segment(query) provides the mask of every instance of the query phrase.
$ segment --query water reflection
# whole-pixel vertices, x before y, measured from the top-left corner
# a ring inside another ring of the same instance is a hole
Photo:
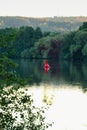
[[[74,84],[72,85],[80,84],[80,85],[84,87],[82,88],[87,88],[87,64],[82,64],[84,63],[80,64],[79,63],[77,64],[73,64],[69,62],[63,61],[64,62],[60,62],[53,60],[49,60],[50,68],[48,72],[48,70],[44,71],[44,68],[45,60],[25,60],[21,59],[23,60],[18,60],[17,63],[19,64],[19,68],[17,70],[18,72],[21,76],[29,78],[29,83],[43,83],[41,82],[48,83],[52,83],[57,85],[61,84],[65,85],[63,84],[71,84],[69,85]]]
[[[40,104],[41,102],[41,101],[50,105],[51,105],[49,109],[49,110],[46,115],[47,119],[47,121],[52,122],[53,120],[54,124],[53,127],[48,129],[51,130],[87,130],[87,93],[84,93],[81,87],[80,89],[79,86],[74,86],[74,88],[71,86],[55,86],[51,84],[47,85],[48,84],[42,84],[38,90],[37,86],[33,86],[30,91],[34,94],[34,98],[37,103]]]

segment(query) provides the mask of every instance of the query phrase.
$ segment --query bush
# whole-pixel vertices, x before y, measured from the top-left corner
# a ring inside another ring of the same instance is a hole
[[[19,89],[17,90],[11,87],[7,88],[4,88],[0,93],[0,129],[7,130],[44,130],[50,126],[52,124],[46,124],[45,121],[45,110],[46,110],[48,109],[43,107],[39,108],[34,106],[34,102],[30,94],[29,94],[27,89]]]

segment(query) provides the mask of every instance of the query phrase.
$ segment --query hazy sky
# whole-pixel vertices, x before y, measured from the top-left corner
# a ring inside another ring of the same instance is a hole
[[[87,0],[0,0],[0,16],[20,16],[37,17],[45,17],[62,16],[87,16]]]

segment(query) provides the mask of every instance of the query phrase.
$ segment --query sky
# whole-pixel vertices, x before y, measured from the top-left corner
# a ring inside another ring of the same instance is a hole
[[[63,16],[87,16],[87,0],[0,0],[0,16],[17,16],[34,17],[46,17]]]

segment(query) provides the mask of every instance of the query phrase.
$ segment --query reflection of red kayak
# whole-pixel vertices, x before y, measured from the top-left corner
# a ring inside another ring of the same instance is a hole
[[[44,67],[46,73],[49,71],[50,67],[49,62],[48,64],[48,60],[47,59]]]

